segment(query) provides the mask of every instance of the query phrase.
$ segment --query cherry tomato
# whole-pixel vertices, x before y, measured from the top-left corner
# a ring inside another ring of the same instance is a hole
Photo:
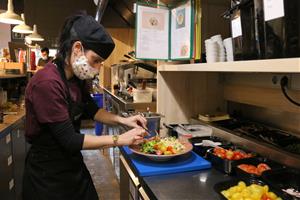
[[[232,150],[228,150],[226,153],[226,159],[231,160],[232,160],[233,156],[234,156],[234,152]]]
[[[263,197],[262,195],[261,200],[274,200],[272,198],[268,197],[268,195],[267,194],[263,194]]]
[[[167,151],[171,151],[173,149],[172,146],[167,146]]]

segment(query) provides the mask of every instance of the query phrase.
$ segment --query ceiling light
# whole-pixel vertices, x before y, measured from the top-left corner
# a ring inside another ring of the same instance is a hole
[[[33,31],[31,27],[27,25],[26,26],[24,14],[22,12],[21,17],[23,20],[23,22],[19,25],[15,26],[12,30],[13,32],[27,34],[33,33]]]
[[[44,39],[41,35],[37,33],[37,27],[35,24],[33,27],[33,33],[25,37],[29,37],[26,39],[30,39],[32,41],[44,41]]]
[[[23,21],[21,17],[15,13],[14,14],[14,9],[13,5],[12,0],[8,0],[7,9],[7,11],[3,13],[0,14],[0,22],[10,24],[21,24]]]

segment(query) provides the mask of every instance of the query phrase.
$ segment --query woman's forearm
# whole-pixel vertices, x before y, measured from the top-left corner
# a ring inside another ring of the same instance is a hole
[[[142,128],[134,128],[118,136],[112,136],[108,135],[102,136],[84,135],[83,146],[82,144],[82,149],[96,149],[105,147],[118,146],[129,145],[133,144],[137,144],[142,143],[145,132],[146,131]]]
[[[82,149],[97,149],[105,147],[110,147],[115,146],[114,142],[112,138],[113,137],[109,135],[101,136],[85,135],[83,144]]]
[[[104,109],[99,109],[94,118],[95,121],[97,121],[107,124],[114,125],[123,124],[123,122],[124,118],[117,115],[113,114],[109,112]]]

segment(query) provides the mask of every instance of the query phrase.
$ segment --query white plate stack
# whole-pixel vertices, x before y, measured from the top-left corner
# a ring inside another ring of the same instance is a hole
[[[207,63],[219,62],[223,62],[226,60],[226,56],[225,49],[223,43],[223,41],[221,35],[217,35],[213,36],[209,39],[205,40],[206,57]]]
[[[223,40],[223,44],[224,44],[226,51],[226,57],[227,61],[234,61],[233,54],[233,42],[231,37],[229,38],[227,38]]]

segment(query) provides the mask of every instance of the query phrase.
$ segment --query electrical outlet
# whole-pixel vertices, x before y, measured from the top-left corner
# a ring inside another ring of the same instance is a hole
[[[271,80],[274,86],[276,86],[276,88],[281,88],[281,85],[280,85],[282,78],[286,76],[288,78],[288,82],[286,87],[289,89],[291,88],[291,84],[292,76],[291,74],[275,74],[272,76],[272,80]]]

